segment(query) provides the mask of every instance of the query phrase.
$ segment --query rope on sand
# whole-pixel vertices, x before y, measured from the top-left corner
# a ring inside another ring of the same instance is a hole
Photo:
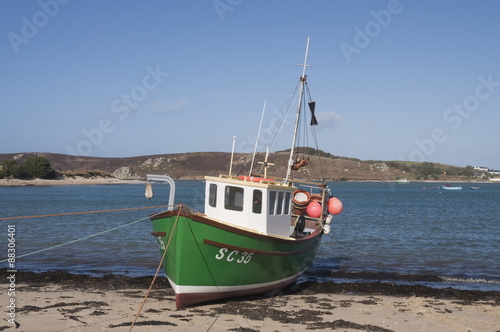
[[[133,327],[143,308],[147,299],[156,279],[162,265],[163,261],[165,257],[173,234],[174,234],[178,221],[180,214],[182,210],[182,205],[178,208],[178,212],[172,229],[167,243],[164,250],[162,257],[158,266],[156,272],[148,289],[142,301],[139,309],[130,327],[129,332],[132,331]]]

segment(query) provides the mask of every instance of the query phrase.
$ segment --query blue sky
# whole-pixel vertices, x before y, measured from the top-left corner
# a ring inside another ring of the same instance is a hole
[[[236,152],[249,152],[253,147],[264,102],[267,101],[264,130],[282,108],[300,77],[307,37],[311,38],[308,63],[308,81],[320,125],[316,128],[320,148],[332,154],[368,160],[405,160],[439,162],[461,166],[474,165],[500,169],[500,1],[480,1],[263,1],[258,0],[88,1],[70,0],[10,1],[0,1],[0,57],[1,95],[0,152],[48,152],[110,157],[205,151],[231,151],[232,136],[236,136]],[[277,140],[271,150],[287,149],[290,140],[284,128],[284,137]]]

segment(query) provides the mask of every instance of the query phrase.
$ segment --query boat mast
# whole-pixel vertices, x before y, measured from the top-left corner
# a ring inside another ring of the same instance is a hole
[[[233,165],[234,153],[235,146],[236,136],[233,136],[232,148],[230,164],[229,173],[229,177],[233,176],[232,175],[232,169]]]
[[[263,108],[260,123],[257,135],[257,137],[253,153],[252,158],[249,174],[249,176],[252,176],[253,166],[257,149],[259,142],[260,137],[260,133],[262,125],[264,114],[266,106],[267,100],[265,100]]]
[[[300,84],[301,82],[300,88],[299,97],[296,116],[294,131],[291,148],[290,152],[290,156],[288,164],[286,177],[284,182],[288,182],[292,168],[293,162],[294,149],[295,147],[298,129],[301,110],[304,88],[307,76],[305,75],[306,67],[311,67],[307,63],[308,51],[310,38],[308,36],[307,42],[305,56],[303,64],[298,64],[299,66],[303,66],[303,70],[302,75],[300,78]]]

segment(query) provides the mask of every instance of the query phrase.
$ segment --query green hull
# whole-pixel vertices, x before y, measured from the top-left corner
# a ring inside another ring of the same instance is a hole
[[[267,235],[211,219],[201,213],[192,212],[184,205],[173,210],[151,217],[153,224],[153,234],[157,237],[161,250],[165,272],[176,294],[177,307],[179,308],[202,302],[237,296],[268,292],[285,286],[295,281],[311,264],[317,252],[321,240],[322,230],[320,225],[309,235],[299,239]]]

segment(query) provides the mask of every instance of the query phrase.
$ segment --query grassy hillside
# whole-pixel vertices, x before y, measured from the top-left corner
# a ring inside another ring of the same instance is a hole
[[[122,179],[144,179],[147,174],[166,174],[178,179],[201,179],[206,175],[218,175],[224,173],[228,173],[231,154],[222,152],[197,152],[189,153],[154,155],[120,158],[108,158],[86,157],[47,153],[32,153],[0,154],[0,164],[4,161],[13,159],[21,163],[29,157],[42,156],[48,159],[55,170],[64,175],[112,176]],[[336,156],[320,151],[319,155],[312,156],[309,165],[291,173],[293,177],[299,179],[316,180],[324,178],[330,181],[394,181],[399,179],[418,180],[453,181],[475,181],[474,172],[471,166],[463,168],[444,164],[423,162],[385,161],[364,161],[356,159]],[[278,178],[285,176],[287,162],[289,155],[289,151],[279,151],[269,155],[269,162],[276,164],[268,169],[268,176]],[[251,154],[234,154],[233,174],[247,175],[250,168]],[[255,163],[253,174],[264,173],[259,165]],[[255,160],[264,161],[264,154],[257,154]]]

